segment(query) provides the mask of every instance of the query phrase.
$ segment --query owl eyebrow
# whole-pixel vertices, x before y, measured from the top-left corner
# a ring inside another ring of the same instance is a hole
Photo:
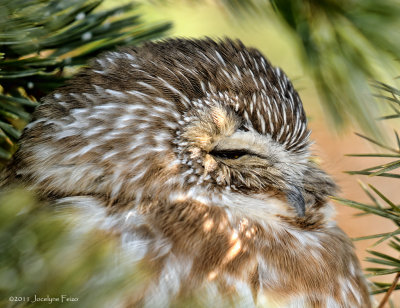
[[[209,154],[210,154],[217,157],[231,159],[235,159],[245,155],[249,155],[258,157],[263,159],[267,159],[267,157],[249,150],[247,149],[223,149],[219,150],[214,148]]]

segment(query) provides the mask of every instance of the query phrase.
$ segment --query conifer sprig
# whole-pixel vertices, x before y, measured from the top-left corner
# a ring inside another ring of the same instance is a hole
[[[119,6],[105,10],[98,10],[103,0],[0,0],[0,165],[10,159],[16,148],[16,143],[24,126],[29,122],[31,114],[41,97],[63,84],[74,72],[73,68],[85,64],[87,60],[106,50],[112,49],[120,45],[135,44],[162,36],[170,27],[170,23],[147,24],[142,21],[139,15],[135,13],[136,4],[130,4]]]
[[[391,294],[396,290],[400,289],[400,200],[393,200],[373,185],[367,185],[361,183],[362,188],[370,199],[370,203],[362,203],[340,198],[333,198],[348,206],[361,210],[363,214],[370,214],[382,217],[388,221],[388,225],[392,225],[392,231],[386,233],[372,234],[354,239],[355,240],[375,239],[374,247],[384,242],[394,250],[393,256],[381,252],[377,250],[368,250],[370,256],[365,260],[375,265],[365,269],[369,274],[369,276],[380,276],[384,275],[395,274],[395,276],[392,283],[384,283],[374,282],[376,288],[372,290],[372,294],[386,293],[379,307],[383,307],[388,300]],[[390,161],[361,170],[351,171],[346,172],[353,175],[361,175],[386,177],[388,181],[399,181],[400,177],[400,140],[398,132],[394,130],[394,145],[387,145],[381,141],[359,134],[358,135],[381,149],[384,153],[350,154],[347,156],[358,157],[373,157],[385,159]],[[386,120],[400,117],[399,98],[400,91],[396,88],[380,82],[375,82],[374,87],[382,91],[383,94],[376,95],[383,103],[391,105],[394,115],[381,118]]]

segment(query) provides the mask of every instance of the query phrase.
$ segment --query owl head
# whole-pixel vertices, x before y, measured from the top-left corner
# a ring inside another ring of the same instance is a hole
[[[309,162],[309,136],[310,132],[307,128],[307,121],[300,98],[285,74],[278,68],[273,68],[260,53],[253,49],[247,49],[239,42],[226,41],[216,44],[210,40],[193,42],[185,47],[191,51],[184,54],[199,56],[198,67],[193,68],[193,61],[181,72],[192,75],[193,71],[198,71],[197,81],[198,91],[202,93],[197,97],[189,96],[183,100],[182,114],[174,141],[176,145],[175,153],[182,164],[182,174],[185,178],[185,182],[216,189],[226,189],[246,194],[272,194],[287,199],[300,216],[304,215],[305,207],[303,182]],[[174,85],[177,91],[187,92],[178,85]],[[185,61],[176,64],[183,68]]]

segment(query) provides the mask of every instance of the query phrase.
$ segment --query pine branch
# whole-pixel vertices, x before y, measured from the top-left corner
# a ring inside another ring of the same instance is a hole
[[[394,290],[395,290],[400,278],[400,272],[398,272],[394,279],[392,284],[388,291],[386,293],[384,297],[380,303],[378,307],[379,308],[383,308],[389,299],[390,296]]]
[[[360,182],[362,188],[366,192],[373,204],[372,205],[339,198],[334,199],[344,204],[359,209],[365,214],[370,214],[382,217],[388,221],[392,222],[395,228],[392,232],[364,236],[353,240],[378,239],[373,246],[375,246],[383,242],[388,241],[389,246],[394,249],[397,256],[400,256],[400,240],[398,236],[400,233],[400,203],[392,200],[378,189],[372,185],[367,186]],[[347,173],[352,174],[387,177],[389,181],[395,181],[400,178],[399,173],[393,173],[400,169],[400,141],[398,133],[395,131],[395,138],[396,142],[395,146],[389,146],[384,143],[360,134],[358,136],[380,148],[391,153],[386,153],[352,154],[347,156],[360,157],[379,157],[393,160],[388,163],[381,164],[359,171],[348,171]],[[380,267],[371,267],[364,269],[371,274],[368,276],[379,276],[392,274],[396,274],[392,284],[374,283],[379,289],[372,290],[372,294],[385,293],[379,307],[384,307],[394,290],[400,289],[400,257],[393,257],[375,250],[369,251],[372,256],[365,259],[371,263],[380,265]],[[376,82],[375,85],[380,90],[386,91],[385,95],[379,95],[378,97],[385,102],[393,102],[392,96],[397,103],[397,97],[400,91],[390,86],[383,83]]]
[[[115,48],[121,45],[133,45],[163,36],[170,27],[170,23],[150,24],[143,23],[139,15],[135,14],[136,8],[135,4],[124,5],[106,10],[98,10],[103,0],[0,0],[0,157],[0,166],[8,161],[16,149],[16,143],[24,126],[29,122],[31,114],[42,97],[61,85],[71,76],[71,72],[101,52]]]

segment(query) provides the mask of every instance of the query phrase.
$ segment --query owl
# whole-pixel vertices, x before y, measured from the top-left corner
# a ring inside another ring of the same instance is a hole
[[[198,40],[174,39],[144,44],[140,47],[125,47],[113,52],[108,52],[95,59],[65,86],[44,98],[24,132],[14,160],[5,173],[4,185],[15,183],[36,191],[40,197],[55,206],[67,205],[82,209],[83,225],[117,233],[123,251],[132,264],[141,262],[154,272],[151,279],[145,281],[140,292],[133,291],[128,307],[168,307],[200,294],[200,307],[220,307],[222,298],[231,307],[313,307],[318,308],[371,307],[368,289],[350,240],[336,225],[329,196],[335,194],[336,186],[331,179],[311,158],[307,119],[299,96],[283,71],[273,66],[258,50],[245,47],[241,42],[227,39],[217,41],[207,38]]]

